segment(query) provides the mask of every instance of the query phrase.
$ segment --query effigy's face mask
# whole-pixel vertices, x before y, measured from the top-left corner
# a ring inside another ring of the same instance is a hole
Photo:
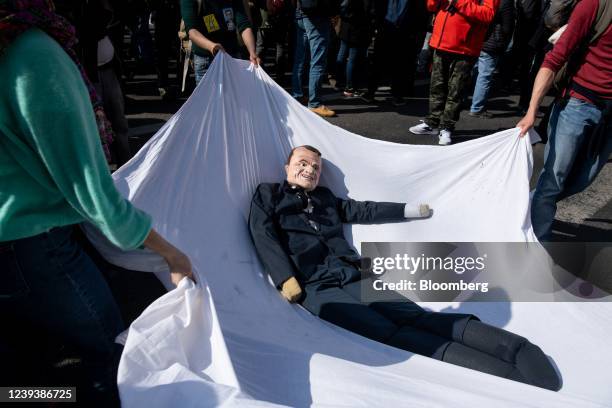
[[[317,186],[319,181],[321,168],[321,157],[316,153],[304,148],[299,148],[294,151],[289,164],[285,166],[287,174],[287,182],[291,185],[295,185],[301,187],[307,191],[313,191]]]

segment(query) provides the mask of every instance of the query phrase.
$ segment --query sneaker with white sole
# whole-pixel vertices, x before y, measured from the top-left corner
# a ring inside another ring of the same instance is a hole
[[[409,128],[409,131],[414,134],[423,135],[430,135],[434,136],[439,134],[437,133],[439,133],[437,128],[433,128],[428,125],[423,121],[421,119],[421,123],[418,125],[413,126]]]
[[[451,137],[452,133],[449,129],[443,129],[440,131],[438,144],[441,145],[448,145],[452,143]]]

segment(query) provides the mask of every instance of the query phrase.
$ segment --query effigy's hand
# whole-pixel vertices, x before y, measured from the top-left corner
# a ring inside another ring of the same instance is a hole
[[[302,290],[296,278],[292,277],[285,281],[282,285],[281,292],[282,296],[288,301],[292,303],[298,301],[302,294]]]
[[[406,204],[404,211],[404,218],[427,218],[432,215],[433,211],[428,204],[420,204],[417,206],[413,206]]]

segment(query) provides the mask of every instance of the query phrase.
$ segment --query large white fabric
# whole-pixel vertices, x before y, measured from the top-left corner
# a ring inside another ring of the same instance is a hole
[[[332,325],[283,300],[263,273],[248,233],[247,222],[251,196],[259,183],[283,180],[283,164],[292,145],[311,144],[322,150],[324,158],[322,183],[339,195],[352,198],[429,204],[435,211],[431,219],[396,224],[347,226],[346,233],[358,250],[361,241],[535,241],[529,219],[529,178],[532,168],[532,151],[528,138],[519,139],[515,129],[448,147],[402,145],[367,139],[332,125],[302,107],[270,79],[262,70],[222,55],[216,58],[202,83],[174,117],[114,176],[118,189],[136,205],[153,215],[155,228],[190,256],[197,273],[198,285],[184,279],[179,286],[152,304],[131,326],[120,365],[118,382],[124,407],[196,406],[281,404],[296,407],[308,406],[513,407],[579,407],[612,406],[612,389],[609,384],[612,355],[608,350],[612,333],[612,305],[608,303],[435,303],[423,305],[432,309],[476,313],[482,320],[525,336],[551,356],[563,378],[563,389],[556,393],[444,363],[379,344]],[[122,252],[112,248],[90,228],[87,233],[106,259],[125,268],[155,272],[170,287],[164,261],[147,251]]]

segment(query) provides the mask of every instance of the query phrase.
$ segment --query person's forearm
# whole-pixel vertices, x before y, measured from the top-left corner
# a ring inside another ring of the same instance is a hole
[[[158,233],[152,228],[144,242],[144,246],[154,251],[164,258],[167,263],[171,277],[173,283],[178,286],[179,282],[185,277],[190,278],[195,281],[190,260],[189,257],[182,252],[167,241]]]
[[[534,84],[531,98],[530,103],[527,114],[535,116],[542,101],[542,100],[552,86],[555,74],[551,69],[544,67],[538,71]]]
[[[151,229],[147,237],[144,242],[144,246],[156,252],[162,256],[162,257],[167,258],[171,256],[176,252],[176,248],[163,238],[155,229]]]
[[[241,35],[244,43],[250,55],[255,55],[256,53],[256,45],[255,38],[253,32],[251,28],[246,28],[246,29],[242,31]]]
[[[212,51],[216,43],[212,42],[196,29],[190,29],[188,33],[190,40],[199,47],[207,50],[212,53]]]

